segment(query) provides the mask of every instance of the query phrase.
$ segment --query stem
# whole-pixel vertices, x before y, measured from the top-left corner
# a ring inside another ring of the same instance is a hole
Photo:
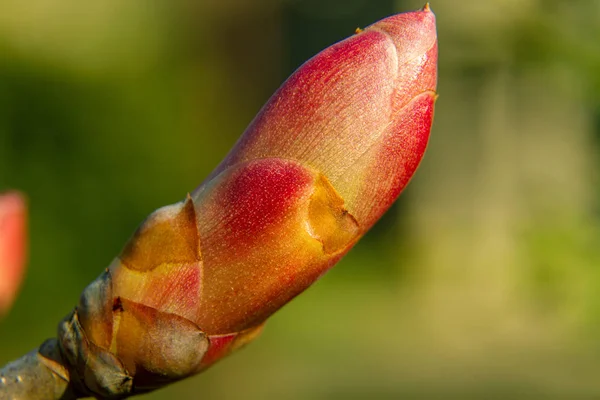
[[[36,349],[0,369],[0,400],[69,400],[79,398],[71,384],[70,375],[62,356],[57,339],[49,339]]]

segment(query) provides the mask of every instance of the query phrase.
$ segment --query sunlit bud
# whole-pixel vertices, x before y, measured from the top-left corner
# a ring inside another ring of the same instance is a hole
[[[425,151],[432,123],[437,75],[437,42],[434,16],[427,6],[422,10],[389,17],[322,51],[298,69],[268,101],[222,164],[183,202],[158,209],[147,218],[107,270],[85,290],[76,309],[60,326],[61,349],[92,395],[116,396],[147,391],[200,371],[257,336],[268,317],[309,286],[337,262],[386,211],[412,177]]]

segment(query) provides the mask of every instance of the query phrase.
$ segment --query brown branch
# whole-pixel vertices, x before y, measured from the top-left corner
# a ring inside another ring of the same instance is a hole
[[[78,398],[77,391],[71,386],[69,374],[56,339],[48,339],[37,349],[33,350],[24,356],[8,364],[0,370],[0,400],[68,400]]]

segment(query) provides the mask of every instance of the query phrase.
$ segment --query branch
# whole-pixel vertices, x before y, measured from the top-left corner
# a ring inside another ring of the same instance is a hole
[[[43,343],[40,348],[32,351],[21,358],[5,366],[0,372],[0,400],[52,399],[70,400],[78,398],[70,384],[69,372],[67,371],[56,339],[50,339]]]

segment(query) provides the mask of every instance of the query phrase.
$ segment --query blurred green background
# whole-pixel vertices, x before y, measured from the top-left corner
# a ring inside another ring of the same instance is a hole
[[[431,5],[437,16],[440,52],[438,105],[430,146],[416,177],[391,211],[331,273],[273,317],[259,341],[197,377],[148,395],[147,399],[535,399],[588,399],[600,397],[600,72],[600,2],[595,0],[436,0]],[[226,153],[267,98],[296,67],[323,48],[386,15],[422,7],[421,1],[365,0],[258,0],[157,1],[1,0],[0,5],[0,189],[15,188],[28,194],[31,210],[31,255],[26,283],[12,312],[0,323],[0,365],[19,356],[53,335],[58,321],[74,306],[82,289],[113,259],[140,221],[155,208],[178,201],[204,178]]]

